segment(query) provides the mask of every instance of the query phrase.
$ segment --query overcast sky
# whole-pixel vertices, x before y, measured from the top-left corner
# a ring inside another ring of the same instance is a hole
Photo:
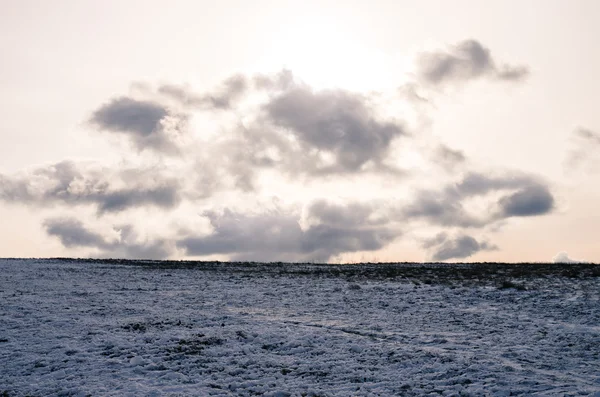
[[[0,257],[52,257],[56,256],[291,261],[520,261],[583,260],[600,262],[600,78],[599,1],[283,1],[51,1],[9,0],[0,2]]]

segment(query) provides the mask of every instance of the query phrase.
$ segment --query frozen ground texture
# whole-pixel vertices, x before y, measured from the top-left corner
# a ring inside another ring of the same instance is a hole
[[[315,265],[187,264],[177,263],[35,260],[0,260],[0,395],[101,395],[300,396],[481,395],[600,396],[600,267],[591,265],[483,266],[353,265],[349,267]]]

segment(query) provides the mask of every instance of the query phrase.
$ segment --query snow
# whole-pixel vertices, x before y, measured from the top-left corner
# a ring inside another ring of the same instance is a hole
[[[356,265],[350,274],[319,265],[249,265],[217,264],[194,267],[171,267],[158,264],[135,265],[106,262],[0,259],[0,394],[73,396],[102,395],[310,396],[469,395],[600,395],[600,279],[596,276],[568,276],[559,274],[535,274],[500,288],[500,279],[435,277],[435,266],[407,266],[410,274],[385,276],[367,265]]]

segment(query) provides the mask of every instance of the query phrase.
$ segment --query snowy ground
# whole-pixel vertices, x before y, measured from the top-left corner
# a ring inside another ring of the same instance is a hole
[[[597,267],[541,268],[526,272],[492,268],[433,266],[382,266],[354,265],[350,268],[308,265],[237,265],[221,264],[173,267],[159,264],[138,265],[123,263],[70,261],[0,260],[0,395],[95,395],[336,396],[369,395],[600,395],[600,279]]]

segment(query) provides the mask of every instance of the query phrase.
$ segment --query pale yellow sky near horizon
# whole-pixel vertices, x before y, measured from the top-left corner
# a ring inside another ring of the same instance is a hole
[[[600,263],[600,171],[600,144],[591,148],[585,164],[571,170],[564,163],[577,144],[573,133],[581,127],[600,135],[600,78],[600,27],[600,2],[594,1],[345,1],[115,1],[8,1],[0,2],[0,146],[0,177],[65,160],[88,161],[111,165],[137,161],[138,155],[114,135],[95,131],[88,123],[91,113],[114,98],[132,93],[132,83],[188,85],[196,92],[208,92],[233,74],[275,73],[286,68],[315,89],[339,88],[366,93],[373,91],[394,97],[401,86],[414,78],[414,57],[422,51],[446,48],[470,38],[484,44],[498,64],[526,65],[531,73],[523,82],[506,84],[479,78],[454,89],[440,90],[421,116],[425,119],[420,134],[464,153],[471,171],[510,170],[532,174],[548,183],[555,200],[555,210],[545,215],[508,219],[495,229],[464,231],[491,242],[499,249],[482,250],[467,259],[481,261],[550,261],[557,252],[567,251],[572,257]],[[119,223],[119,214],[99,217],[90,209],[60,204],[37,206],[0,200],[0,257],[88,256],[89,246],[67,248],[54,236],[49,236],[42,225],[50,217],[71,214],[98,223],[100,229]],[[257,199],[278,195],[292,204],[316,199],[323,195],[371,200],[376,196],[390,202],[407,193],[393,182],[351,192],[352,183],[337,180],[331,183],[273,183]],[[464,230],[456,227],[412,226],[380,250],[347,252],[331,260],[423,261],[429,258],[421,242],[442,230],[455,234]],[[231,193],[202,203],[197,213],[227,201],[244,203],[244,194]],[[122,217],[144,228],[149,216],[141,210]],[[177,209],[173,222],[185,219],[193,204]],[[432,175],[432,185],[456,181]],[[152,226],[161,229],[160,213]],[[144,153],[141,162],[155,161]]]

